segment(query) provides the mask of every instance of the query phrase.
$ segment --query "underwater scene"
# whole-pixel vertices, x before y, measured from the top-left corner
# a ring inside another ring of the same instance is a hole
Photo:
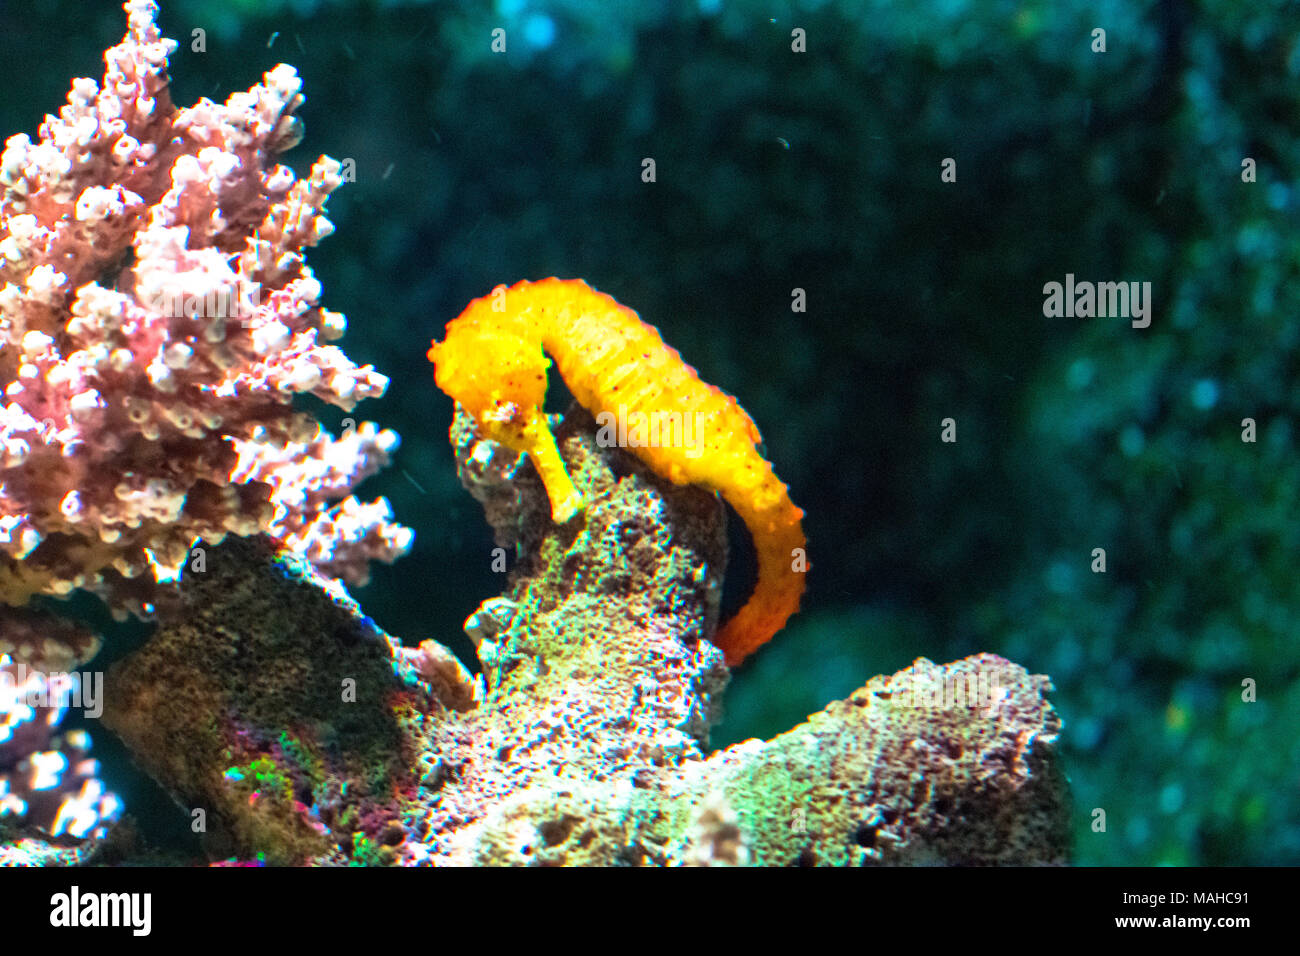
[[[489,866],[1296,866],[1300,847],[1300,4],[1219,0],[683,0],[0,0],[0,761],[0,865],[24,867]]]

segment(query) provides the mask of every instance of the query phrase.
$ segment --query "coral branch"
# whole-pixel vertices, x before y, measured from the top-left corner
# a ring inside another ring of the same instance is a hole
[[[306,550],[327,574],[363,583],[370,559],[392,560],[410,548],[411,532],[393,523],[386,501],[363,505],[347,496],[356,483],[386,462],[398,436],[367,425],[336,441],[291,405],[293,395],[307,393],[345,409],[384,392],[388,380],[368,366],[358,367],[329,342],[343,334],[344,318],[319,306],[321,287],[304,260],[305,250],[333,232],[323,206],[342,180],[339,162],[322,156],[304,181],[274,159],[300,139],[301,80],[283,63],[247,92],[178,109],[168,97],[167,61],[176,44],[160,37],[151,0],[128,0],[128,35],[105,54],[104,80],[74,79],[66,107],[42,123],[36,143],[24,134],[10,137],[0,161],[0,369],[0,601],[19,606],[34,594],[62,595],[81,587],[105,596],[117,612],[151,613],[161,585],[175,579],[195,543],[269,531]]]
[[[121,803],[99,779],[99,763],[89,757],[91,739],[84,730],[57,731],[70,706],[90,704],[86,676],[72,670],[98,652],[99,640],[88,631],[48,614],[22,609],[0,608],[0,819],[11,827],[17,823],[23,833],[55,838],[102,837],[121,811]]]

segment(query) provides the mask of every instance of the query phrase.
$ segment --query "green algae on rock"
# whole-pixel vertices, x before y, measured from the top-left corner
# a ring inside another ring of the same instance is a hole
[[[210,856],[252,858],[262,853],[270,863],[301,863],[313,858],[347,860],[354,834],[373,837],[398,815],[397,791],[411,784],[415,757],[402,724],[417,707],[436,708],[429,694],[418,695],[394,676],[392,647],[345,593],[292,553],[275,550],[266,539],[230,540],[208,552],[205,572],[186,575],[177,606],[165,608],[159,630],[146,645],[108,671],[105,724],[122,738],[142,767],[155,777],[195,819]]]

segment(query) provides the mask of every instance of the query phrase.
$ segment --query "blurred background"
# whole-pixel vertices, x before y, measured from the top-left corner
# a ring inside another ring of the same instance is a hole
[[[709,381],[736,395],[763,430],[767,455],[804,510],[812,564],[804,612],[735,676],[713,745],[779,733],[867,680],[924,656],[939,662],[990,650],[1053,678],[1074,802],[1078,864],[1300,864],[1300,522],[1296,376],[1300,343],[1300,7],[1280,0],[1042,0],[598,2],[594,0],[162,0],[162,31],[182,43],[171,64],[177,103],[244,90],[277,62],[291,62],[304,77],[306,140],[282,159],[302,174],[319,153],[355,160],[356,178],[330,201],[337,232],[309,255],[330,307],[349,315],[346,352],[392,377],[389,394],[354,413],[400,431],[395,466],[360,488],[362,498],[383,494],[417,535],[414,552],[356,593],[370,615],[409,644],[433,636],[472,659],[460,624],[481,600],[502,590],[480,508],[458,485],[446,436],[452,404],[434,385],[424,350],[470,299],[518,278],[581,277],[640,312]],[[72,76],[102,75],[102,52],[125,32],[117,0],[0,0],[1,135],[29,132],[64,102]],[[1078,280],[1151,282],[1151,327],[1135,330],[1125,318],[1045,318],[1043,284]],[[100,730],[96,752],[145,833],[184,832],[184,819]],[[727,608],[743,602],[754,569],[749,539],[735,521]],[[79,610],[115,636],[101,662],[126,652],[147,632],[141,625],[114,630],[103,611],[83,601]],[[956,420],[957,442],[940,441],[942,419]],[[1092,572],[1093,548],[1106,549],[1106,573]],[[940,181],[944,159],[956,160],[956,182]],[[655,159],[656,182],[642,182],[643,159]],[[1243,442],[1243,418],[1256,421],[1256,442]],[[1245,679],[1256,682],[1258,701],[1242,703]],[[807,311],[792,311],[793,289],[805,290]],[[1106,832],[1093,832],[1094,808],[1106,810]],[[506,52],[492,52],[495,28],[505,29]],[[805,30],[806,52],[792,50],[794,29]]]

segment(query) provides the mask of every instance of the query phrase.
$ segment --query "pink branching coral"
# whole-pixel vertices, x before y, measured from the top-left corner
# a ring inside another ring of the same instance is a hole
[[[76,78],[60,115],[45,117],[35,144],[25,134],[9,138],[0,161],[0,484],[0,601],[19,606],[35,594],[63,595],[81,587],[102,595],[118,613],[150,614],[158,585],[176,578],[196,541],[267,532],[307,554],[327,575],[363,583],[369,559],[393,560],[409,549],[413,533],[393,522],[385,499],[366,505],[347,495],[358,482],[387,462],[398,436],[365,423],[336,440],[291,405],[293,395],[306,392],[349,411],[362,399],[383,394],[388,380],[369,366],[358,367],[330,342],[343,334],[344,317],[319,306],[321,286],[304,262],[304,250],[333,232],[323,205],[342,180],[340,163],[322,155],[302,181],[273,158],[301,139],[299,77],[283,63],[248,91],[178,109],[168,95],[167,59],[176,42],[160,37],[153,0],[127,0],[128,34],[106,54],[103,82]]]
[[[14,815],[51,836],[81,838],[103,836],[103,828],[118,817],[122,808],[120,800],[99,780],[99,762],[89,756],[90,735],[79,729],[56,733],[67,706],[56,701],[76,694],[72,677],[50,683],[45,674],[12,663],[7,656],[0,656],[0,732],[14,733],[14,742],[0,741],[0,820]],[[23,702],[28,697],[56,703],[43,703],[33,707]],[[10,765],[6,760],[9,754],[22,755]]]
[[[115,820],[123,806],[99,779],[99,762],[89,757],[90,735],[79,728],[60,733],[58,727],[71,706],[97,710],[103,700],[91,700],[102,688],[85,687],[85,676],[71,670],[97,653],[98,641],[89,631],[48,614],[21,609],[0,609],[0,820],[16,818],[50,836],[80,838],[102,835],[105,825]]]

